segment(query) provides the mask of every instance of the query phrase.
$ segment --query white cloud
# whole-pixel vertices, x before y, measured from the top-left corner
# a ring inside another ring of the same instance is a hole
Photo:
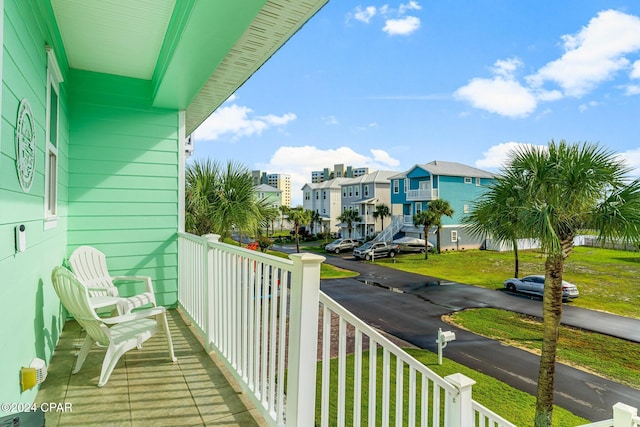
[[[371,19],[376,15],[377,10],[375,6],[368,6],[363,9],[358,5],[353,13],[353,17],[357,20],[364,23],[369,23]]]
[[[625,162],[625,165],[631,168],[630,175],[635,178],[640,177],[640,147],[635,149],[629,150],[625,152],[618,154],[618,157]]]
[[[630,74],[630,78],[635,79],[640,79],[640,60],[636,61],[632,64],[632,69]]]
[[[626,87],[625,94],[628,95],[639,95],[640,93],[640,85],[630,85]]]
[[[530,90],[514,80],[506,79],[502,77],[495,77],[492,79],[484,79],[478,78],[474,79],[467,85],[458,89],[454,94],[456,98],[469,102],[473,107],[485,110],[505,116],[514,118],[519,117],[525,117],[534,111],[537,106],[537,100]]]
[[[373,159],[375,162],[390,166],[391,167],[396,167],[400,165],[399,160],[392,158],[386,151],[377,149],[372,149],[370,150],[373,155]]]
[[[577,33],[562,36],[564,54],[558,59],[549,62],[534,73],[525,77],[523,84],[515,77],[516,71],[524,65],[519,59],[498,60],[491,69],[494,78],[475,78],[454,93],[457,97],[470,103],[473,107],[510,117],[526,117],[536,109],[539,102],[547,102],[556,101],[566,96],[575,97],[582,97],[604,82],[613,78],[620,70],[628,70],[630,79],[640,79],[640,61],[632,62],[624,56],[640,51],[640,18],[613,10],[604,10],[590,20],[588,24]],[[640,85],[623,86],[627,95],[640,94]],[[561,90],[544,88],[546,83],[553,83],[559,86]],[[581,109],[589,105],[583,104]]]
[[[476,167],[484,169],[492,169],[496,170],[502,168],[506,163],[509,157],[510,153],[519,148],[532,146],[532,144],[522,143],[512,141],[499,144],[490,147],[487,151],[483,152],[483,158],[475,162]],[[543,148],[545,146],[538,146]]]
[[[333,167],[334,164],[339,163],[356,167],[368,167],[374,170],[391,170],[401,164],[398,160],[391,157],[386,151],[379,149],[371,149],[369,155],[359,153],[348,147],[341,147],[334,149],[323,149],[313,146],[281,146],[273,155],[268,163],[256,165],[257,168],[274,173],[285,173],[291,175],[292,206],[302,204],[302,192],[300,191],[304,184],[311,182],[311,172],[315,170],[321,170],[326,167]]]
[[[287,113],[280,116],[272,114],[261,116],[254,116],[251,108],[235,104],[227,105],[226,104],[235,100],[235,96],[232,96],[223,106],[219,108],[201,124],[195,132],[195,137],[199,140],[215,140],[224,135],[228,136],[232,140],[236,140],[244,136],[259,135],[268,128],[275,127],[281,127],[296,119],[295,113]]]
[[[590,108],[592,108],[597,106],[601,103],[599,103],[596,101],[590,101],[582,104],[578,107],[580,112],[583,112]]]
[[[565,52],[560,59],[549,62],[536,73],[528,77],[529,84],[539,86],[548,81],[557,83],[564,91],[565,95],[575,97],[580,97],[591,91],[601,83],[612,78],[618,71],[629,67],[629,60],[623,55],[640,50],[640,18],[613,10],[607,10],[601,12],[576,34],[563,36]]]
[[[398,12],[402,15],[406,13],[406,11],[411,10],[421,10],[422,8],[417,1],[411,0],[408,3],[404,4],[400,4]]]
[[[494,74],[505,78],[510,80],[514,78],[514,75],[518,68],[520,68],[523,66],[523,62],[517,58],[510,58],[505,60],[497,60],[491,69]]]
[[[420,28],[421,20],[417,17],[412,16],[408,16],[403,18],[397,19],[388,19],[385,24],[383,31],[390,35],[408,35],[416,31]]]
[[[407,35],[411,34],[419,29],[421,25],[421,19],[415,16],[405,16],[408,11],[418,11],[422,9],[421,5],[415,0],[410,0],[406,3],[401,3],[397,9],[389,6],[388,4],[379,7],[373,6],[368,6],[364,7],[358,6],[350,13],[346,16],[348,22],[351,18],[369,25],[375,17],[379,16],[385,20],[385,24],[382,30],[390,35]]]
[[[326,125],[338,125],[339,123],[339,122],[335,116],[331,115],[329,116],[323,117],[322,119]]]

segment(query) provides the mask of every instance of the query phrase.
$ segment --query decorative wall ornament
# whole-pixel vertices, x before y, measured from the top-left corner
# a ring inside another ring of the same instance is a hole
[[[17,116],[15,140],[16,140],[16,165],[19,182],[21,187],[24,192],[29,192],[32,185],[35,173],[36,163],[36,142],[35,125],[30,104],[28,99],[24,98],[20,103]]]

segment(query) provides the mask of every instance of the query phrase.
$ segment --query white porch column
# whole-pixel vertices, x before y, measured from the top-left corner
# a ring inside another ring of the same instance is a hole
[[[460,373],[456,373],[445,377],[448,382],[458,388],[459,392],[458,396],[447,395],[449,412],[449,420],[448,425],[452,427],[465,427],[474,425],[474,415],[472,405],[472,387],[476,382],[470,378]]]
[[[613,427],[636,427],[637,412],[637,408],[618,402],[613,407]]]
[[[292,271],[290,295],[290,313],[288,355],[288,365],[286,421],[288,426],[314,426],[315,406],[317,352],[318,317],[320,281],[320,264],[324,261],[325,257],[313,254],[304,253],[302,254],[292,254],[288,257],[294,262]]]

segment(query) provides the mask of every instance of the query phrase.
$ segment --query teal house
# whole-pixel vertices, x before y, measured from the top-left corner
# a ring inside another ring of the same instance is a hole
[[[183,231],[185,139],[325,4],[327,0],[259,0],[225,1],[201,0],[0,0],[2,49],[0,59],[1,85],[0,160],[0,289],[0,335],[4,348],[0,355],[0,402],[34,402],[38,387],[22,392],[19,371],[37,357],[48,363],[57,344],[66,315],[51,285],[51,270],[62,263],[78,245],[92,245],[106,254],[112,274],[152,276],[158,303],[172,308],[178,301],[178,232]]]
[[[494,177],[493,173],[459,163],[436,160],[425,164],[417,164],[405,172],[391,177],[391,193],[392,215],[397,218],[396,223],[400,225],[399,232],[411,237],[421,237],[422,232],[413,225],[413,216],[419,212],[427,208],[429,202],[436,199],[446,200],[454,210],[454,215],[450,218],[443,215],[441,243],[443,250],[455,250],[465,248],[479,248],[483,242],[467,234],[461,224],[462,217],[469,212],[471,204],[484,190]],[[435,245],[435,234],[428,236]]]

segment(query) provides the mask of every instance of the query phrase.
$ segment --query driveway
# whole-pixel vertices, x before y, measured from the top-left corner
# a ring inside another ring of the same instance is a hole
[[[438,328],[456,331],[456,341],[450,343],[444,351],[445,357],[498,379],[516,388],[534,395],[536,391],[539,360],[538,356],[442,323],[441,316],[465,308],[496,307],[541,317],[542,303],[538,300],[501,291],[476,287],[392,269],[375,264],[355,261],[352,257],[327,256],[327,263],[360,272],[358,279],[323,280],[321,286],[323,291],[371,325],[422,348],[437,351],[435,342]],[[556,388],[555,403],[582,417],[595,421],[611,418],[612,406],[619,401],[640,408],[640,391],[587,373],[558,362],[556,369]],[[640,342],[640,320],[627,318],[575,307],[565,303],[563,311],[563,323],[569,325]]]

